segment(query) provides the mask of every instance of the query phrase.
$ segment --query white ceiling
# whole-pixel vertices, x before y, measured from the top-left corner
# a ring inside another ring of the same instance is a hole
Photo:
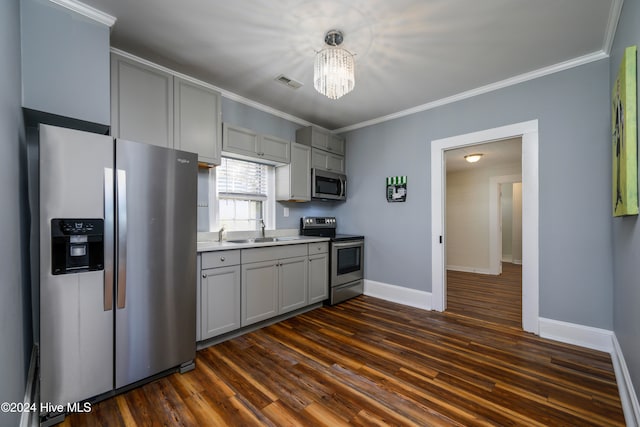
[[[511,163],[521,162],[522,158],[522,142],[521,138],[514,138],[497,141],[450,150],[445,152],[446,173],[465,171],[483,168],[492,168]],[[481,153],[483,156],[477,163],[469,163],[464,159],[464,155]]]
[[[518,80],[548,72],[558,63],[561,68],[606,57],[623,0],[276,0],[81,0],[86,4],[117,18],[111,34],[112,46],[207,82],[224,90],[329,129],[347,130],[365,122],[410,109],[423,109],[444,99],[506,80]],[[353,92],[334,102],[319,94],[313,88],[313,61],[315,52],[324,46],[324,33],[331,29],[343,30],[345,40],[342,46],[356,54],[356,84]],[[281,73],[305,85],[295,91],[273,80]]]

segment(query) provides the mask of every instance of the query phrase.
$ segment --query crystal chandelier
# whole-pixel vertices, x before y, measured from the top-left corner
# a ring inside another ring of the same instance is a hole
[[[317,91],[331,99],[338,99],[353,90],[355,83],[355,70],[353,54],[339,46],[343,40],[343,36],[341,32],[336,30],[330,30],[325,37],[325,42],[327,46],[316,54],[314,69],[314,86]]]

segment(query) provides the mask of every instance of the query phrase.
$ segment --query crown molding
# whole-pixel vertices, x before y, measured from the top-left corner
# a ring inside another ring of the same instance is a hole
[[[537,70],[497,82],[441,99],[377,118],[334,130],[332,132],[339,134],[370,126],[406,116],[463,100],[528,81],[569,69],[582,65],[607,58],[609,56],[602,51],[600,51],[589,54]]]
[[[110,15],[76,0],[48,0],[51,2],[87,17],[99,23],[112,27],[116,23],[116,18]]]
[[[615,36],[624,1],[625,0],[613,0],[610,10],[603,46],[603,52],[609,55],[611,51]]]

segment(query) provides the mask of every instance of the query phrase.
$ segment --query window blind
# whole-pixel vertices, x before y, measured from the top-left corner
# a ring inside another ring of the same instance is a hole
[[[258,200],[267,198],[268,181],[267,176],[267,166],[262,164],[223,157],[220,165],[216,170],[217,175],[218,195],[222,198],[237,198]]]

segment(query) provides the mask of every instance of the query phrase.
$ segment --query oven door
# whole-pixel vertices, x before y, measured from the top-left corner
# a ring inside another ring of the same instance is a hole
[[[353,240],[355,241],[337,242],[332,242],[331,245],[332,250],[331,255],[331,285],[332,287],[358,280],[363,278],[364,240]]]

